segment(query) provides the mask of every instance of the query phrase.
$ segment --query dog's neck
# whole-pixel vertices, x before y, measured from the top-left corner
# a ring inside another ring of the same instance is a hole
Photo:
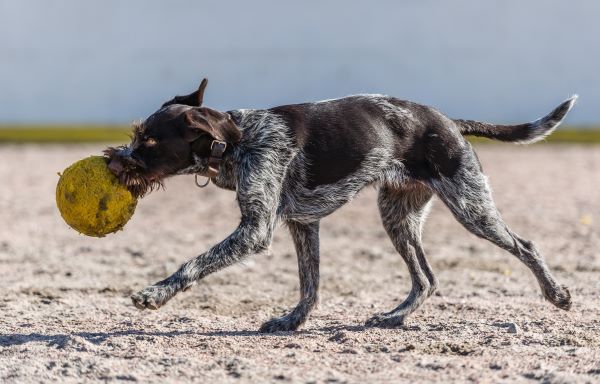
[[[235,159],[236,145],[227,144],[227,148],[223,154],[219,163],[218,172],[216,175],[211,175],[209,171],[209,160],[211,156],[211,144],[213,140],[208,138],[198,140],[192,144],[192,153],[194,164],[177,172],[178,175],[187,174],[194,174],[202,176],[209,177],[216,186],[226,189],[235,190],[236,179],[235,176]]]
[[[237,177],[236,168],[239,149],[240,144],[232,144],[228,143],[228,147],[224,153],[221,160],[218,174],[210,179],[217,187],[232,190],[236,190]],[[176,174],[190,174],[207,175],[208,171],[209,160],[211,152],[211,144],[213,139],[206,135],[192,143],[192,153],[194,161],[194,165],[181,170]],[[246,127],[244,123],[244,115],[250,110],[233,110],[227,112],[231,117],[235,124],[239,127],[243,134]]]
[[[233,190],[235,190],[235,183],[236,183],[234,170],[235,166],[234,156],[235,148],[228,148],[223,155],[220,162],[220,166],[218,172],[215,176],[210,177],[211,181],[218,187]],[[177,172],[178,175],[191,174],[209,177],[208,167],[209,169],[210,148],[209,151],[193,151],[192,156],[193,156],[194,164]]]
[[[218,175],[211,179],[216,186],[222,188],[235,191],[237,183],[237,165],[239,157],[240,143],[236,144],[227,143],[228,147],[222,158]],[[242,142],[245,128],[243,116],[247,110],[232,110],[226,112],[231,118],[236,125],[242,132]],[[208,167],[208,159],[204,158],[205,167]]]

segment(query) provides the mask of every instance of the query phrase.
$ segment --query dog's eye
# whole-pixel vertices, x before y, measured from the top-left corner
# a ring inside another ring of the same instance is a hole
[[[157,140],[153,138],[147,138],[145,141],[145,145],[151,147],[157,145]]]

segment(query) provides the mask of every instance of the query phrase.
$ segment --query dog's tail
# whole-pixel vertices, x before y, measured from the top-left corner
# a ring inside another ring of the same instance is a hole
[[[563,102],[551,112],[547,115],[534,121],[527,123],[515,125],[499,125],[486,123],[470,120],[454,120],[463,135],[470,135],[489,138],[509,142],[513,142],[521,144],[527,144],[536,142],[543,139],[554,131],[554,130],[561,122],[565,116],[573,106],[578,96],[575,95]]]

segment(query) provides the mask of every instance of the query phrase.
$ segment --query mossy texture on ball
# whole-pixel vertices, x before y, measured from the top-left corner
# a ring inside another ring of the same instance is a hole
[[[119,230],[124,226],[134,213],[137,202],[136,198],[118,180],[109,170],[105,159],[100,156],[92,156],[76,162],[66,169],[61,175],[56,188],[56,200],[59,211],[67,224],[79,232],[89,236],[100,237]]]

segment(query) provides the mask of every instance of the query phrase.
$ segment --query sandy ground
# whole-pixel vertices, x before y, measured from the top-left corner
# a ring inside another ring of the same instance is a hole
[[[55,174],[77,159],[100,152],[102,146],[0,146],[0,382],[71,382],[104,381],[177,382],[430,382],[439,381],[510,382],[600,382],[600,147],[539,145],[529,147],[502,145],[477,148],[504,218],[515,231],[537,243],[558,279],[569,286],[575,302],[570,312],[560,311],[543,300],[533,275],[510,255],[466,232],[437,200],[423,235],[425,246],[441,287],[401,329],[367,329],[362,324],[374,313],[392,309],[410,290],[410,279],[402,259],[395,252],[378,219],[373,188],[365,191],[354,201],[322,222],[321,306],[299,332],[265,335],[255,332],[263,321],[292,307],[297,300],[297,269],[291,241],[284,227],[277,231],[271,253],[250,258],[247,262],[210,276],[190,291],[181,294],[158,311],[139,311],[130,304],[129,294],[174,272],[178,265],[225,237],[236,226],[239,216],[233,193],[211,187],[200,191],[189,176],[168,180],[167,189],[144,198],[124,231],[102,239],[86,238],[64,225],[54,205]]]

